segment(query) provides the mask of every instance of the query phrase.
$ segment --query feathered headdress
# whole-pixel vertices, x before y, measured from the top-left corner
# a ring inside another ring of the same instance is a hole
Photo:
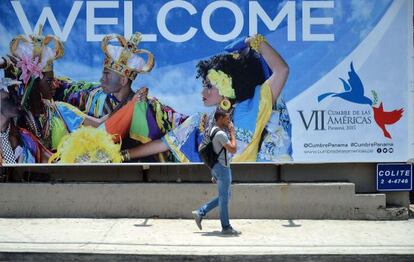
[[[49,163],[55,162],[64,163],[118,163],[122,161],[122,157],[120,153],[121,145],[113,143],[113,137],[104,130],[90,127],[81,127],[65,137],[59,145],[55,154],[49,159]]]

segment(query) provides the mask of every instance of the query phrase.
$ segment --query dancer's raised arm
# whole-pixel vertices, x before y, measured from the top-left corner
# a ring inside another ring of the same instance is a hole
[[[268,43],[262,35],[254,35],[256,36],[249,37],[245,39],[246,44],[256,51],[260,53],[263,57],[273,73],[268,80],[272,91],[272,99],[274,105],[283,88],[287,80],[289,72],[289,68],[287,64],[278,52],[270,45]]]

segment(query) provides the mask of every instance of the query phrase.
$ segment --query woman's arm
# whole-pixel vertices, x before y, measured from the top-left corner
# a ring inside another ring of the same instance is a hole
[[[123,150],[122,154],[125,160],[140,158],[164,152],[168,150],[168,148],[161,139],[158,139],[145,144],[140,145],[128,150]]]
[[[85,126],[89,126],[97,128],[98,127],[108,119],[109,115],[109,114],[99,118],[97,118],[87,115],[84,120],[83,125]]]
[[[270,87],[272,91],[272,100],[273,104],[276,102],[287,80],[289,72],[289,68],[287,64],[277,51],[270,46],[266,41],[260,41],[261,36],[255,35],[257,36],[248,37],[245,41],[247,45],[252,46],[252,42],[256,42],[258,50],[257,51],[262,55],[266,62],[269,66],[273,73],[268,80]],[[259,38],[259,41],[256,40]]]

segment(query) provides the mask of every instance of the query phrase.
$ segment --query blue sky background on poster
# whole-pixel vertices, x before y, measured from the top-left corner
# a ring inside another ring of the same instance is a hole
[[[366,36],[377,23],[390,4],[391,0],[375,1],[375,5],[369,0],[338,1],[334,2],[334,8],[312,9],[312,17],[333,17],[334,25],[312,26],[312,33],[331,33],[335,35],[335,42],[310,42],[302,41],[302,1],[296,1],[295,17],[296,41],[287,41],[288,26],[286,17],[273,33],[260,21],[258,25],[259,32],[266,34],[271,43],[276,47],[287,61],[291,69],[290,77],[285,88],[284,95],[288,101],[305,90],[328,72],[354,49]],[[185,32],[191,25],[199,30],[192,40],[182,43],[173,43],[158,35],[157,43],[142,43],[142,47],[154,52],[156,59],[156,68],[149,74],[140,76],[134,85],[136,88],[143,85],[149,86],[151,94],[166,100],[171,100],[173,106],[186,113],[192,113],[202,109],[200,97],[200,82],[195,79],[195,64],[201,59],[222,51],[227,43],[215,42],[205,36],[201,28],[201,14],[207,2],[189,1],[199,12],[192,16],[187,11],[178,9],[171,11],[167,18],[168,27],[177,34]],[[86,42],[86,1],[84,3],[79,13],[65,46],[65,57],[57,62],[55,67],[57,75],[66,75],[74,79],[99,80],[102,67],[103,56],[98,42]],[[144,33],[157,33],[156,14],[166,1],[133,1],[133,28]],[[38,19],[43,7],[50,5],[62,29],[74,1],[62,1],[58,2],[38,0],[20,0],[32,28]],[[23,32],[10,1],[2,1],[0,12],[0,31],[4,37],[0,44],[0,54],[8,53],[8,43],[12,37]],[[114,32],[122,34],[124,30],[123,3],[119,0],[119,9],[96,10],[96,17],[118,17],[118,25],[95,26],[96,33],[105,34]],[[228,23],[231,11],[219,9],[212,16],[211,21],[212,27],[219,33],[225,33],[232,29],[233,23]],[[272,19],[283,8],[288,1],[258,1]],[[244,25],[241,35],[248,35],[248,1],[234,1],[239,6],[244,16]],[[182,103],[171,98],[177,94],[188,98],[184,108]],[[50,26],[45,24],[45,33],[52,33]],[[8,16],[12,19],[3,19]]]

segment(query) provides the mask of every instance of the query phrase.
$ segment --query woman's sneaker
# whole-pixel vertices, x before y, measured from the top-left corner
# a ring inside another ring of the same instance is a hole
[[[241,232],[236,230],[231,227],[230,227],[226,229],[224,229],[220,232],[224,235],[240,235],[241,233]]]
[[[201,226],[202,218],[199,214],[198,211],[194,210],[196,211],[192,211],[192,214],[194,218],[198,228],[201,230],[202,230],[202,224]]]

